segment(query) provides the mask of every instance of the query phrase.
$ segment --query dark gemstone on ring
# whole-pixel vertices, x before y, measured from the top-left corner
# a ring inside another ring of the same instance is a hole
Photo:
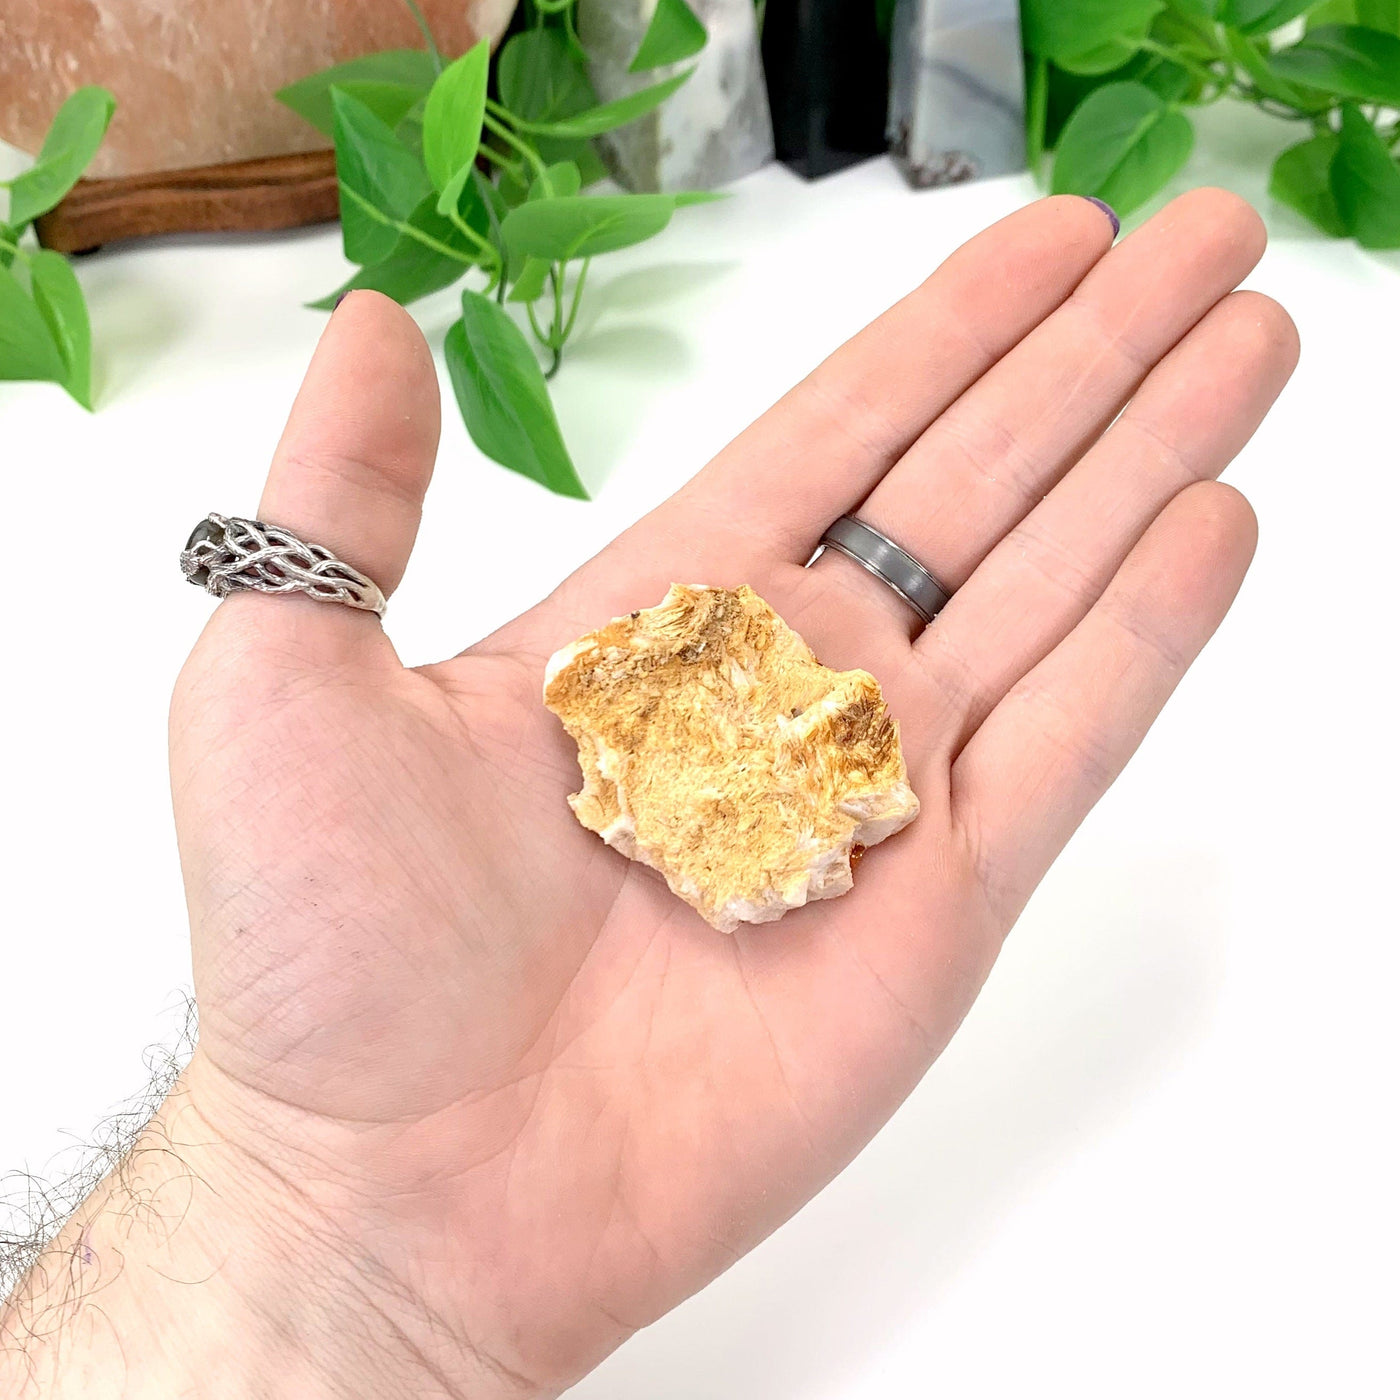
[[[207,518],[198,524],[190,536],[186,545],[186,550],[191,549],[203,542],[221,543],[226,535],[224,529]]]

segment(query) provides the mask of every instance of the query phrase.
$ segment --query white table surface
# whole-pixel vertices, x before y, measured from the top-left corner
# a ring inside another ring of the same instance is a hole
[[[1268,159],[1294,135],[1246,110],[1214,111],[1177,187],[1222,182],[1255,200],[1274,236],[1252,284],[1283,299],[1301,327],[1305,355],[1285,399],[1229,474],[1257,506],[1263,542],[1239,603],[1137,757],[1035,896],[968,1023],[914,1096],[857,1162],[797,1218],[705,1292],[632,1341],[574,1392],[582,1400],[863,1400],[867,1397],[1396,1396],[1400,1155],[1397,1151],[1396,666],[1400,260],[1320,237],[1264,194]],[[99,412],[89,417],[52,386],[0,385],[0,459],[6,587],[3,922],[0,967],[0,1165],[38,1170],[144,1082],[143,1048],[170,1037],[191,975],[166,784],[165,713],[171,682],[210,605],[179,580],[174,558],[192,522],[210,509],[247,512],[324,317],[300,307],[343,277],[335,231],[268,237],[164,240],[105,251],[79,264],[96,331]],[[1025,176],[915,196],[880,160],[811,186],[774,167],[740,184],[729,202],[683,212],[657,241],[598,262],[582,329],[555,390],[559,413],[596,502],[564,502],[481,459],[449,409],[421,541],[388,627],[409,663],[455,650],[525,606],[686,477],[793,381],[982,226],[1034,196]],[[453,316],[447,292],[416,309],[435,344]]]

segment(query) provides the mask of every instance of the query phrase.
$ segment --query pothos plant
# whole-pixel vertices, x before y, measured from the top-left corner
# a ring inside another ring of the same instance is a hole
[[[0,380],[45,380],[59,383],[81,406],[91,409],[91,339],[89,318],[82,290],[69,262],[60,253],[21,242],[33,221],[56,206],[78,180],[100,145],[117,104],[105,88],[90,86],[77,89],[60,107],[32,167],[12,179],[0,182],[9,192],[8,210],[0,226]]]
[[[493,62],[485,40],[449,64],[419,15],[427,47],[376,53],[333,67],[284,88],[277,97],[334,140],[345,256],[360,268],[347,283],[312,305],[330,309],[347,290],[372,287],[404,304],[465,278],[460,317],[445,334],[445,358],[464,424],[483,454],[562,495],[588,498],[563,439],[546,387],[577,324],[591,258],[644,241],[664,229],[676,208],[714,197],[707,194],[583,194],[606,173],[592,140],[655,109],[690,77],[688,68],[611,102],[598,102],[574,24],[574,0],[525,0],[525,27],[504,43]],[[640,73],[685,61],[703,48],[707,32],[684,0],[660,0],[630,68]],[[521,306],[545,364],[507,308]]]
[[[1272,168],[1269,191],[1330,235],[1354,237],[1364,248],[1400,248],[1400,0],[1021,0],[1028,80],[1028,145],[1032,170],[1053,150],[1052,190],[1097,196],[1127,213],[1158,192],[1186,161],[1194,139],[1186,111],[1228,98],[1249,103],[1301,128],[1304,137],[1279,155]]]

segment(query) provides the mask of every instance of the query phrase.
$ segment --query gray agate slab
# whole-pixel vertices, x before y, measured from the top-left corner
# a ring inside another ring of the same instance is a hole
[[[708,32],[708,43],[695,60],[634,75],[626,71],[642,40],[655,8],[655,0],[579,0],[576,13],[580,39],[590,56],[589,74],[601,100],[615,100],[694,65],[694,75],[656,111],[598,139],[604,158],[617,181],[633,191],[669,191],[714,188],[755,170],[773,158],[773,134],[760,54],[753,0],[688,0]]]
[[[1013,172],[1025,168],[1024,84],[1018,0],[898,0],[892,31],[891,92],[889,130],[891,149],[912,185],[924,187]]]

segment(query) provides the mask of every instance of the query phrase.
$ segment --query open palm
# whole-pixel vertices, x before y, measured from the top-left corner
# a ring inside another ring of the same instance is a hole
[[[1184,197],[1110,253],[1110,222],[1090,202],[1063,196],[1023,209],[964,247],[907,299],[839,351],[675,496],[516,621],[449,662],[405,670],[374,616],[302,599],[237,594],[218,608],[181,678],[173,714],[173,779],[195,946],[202,1040],[187,1082],[207,1121],[290,1180],[450,1392],[554,1393],[748,1250],[842,1168],[916,1083],[966,1013],[1021,906],[1065,840],[1119,770],[1234,596],[1254,546],[1254,518],[1240,495],[1212,480],[1246,441],[1293,368],[1297,344],[1286,314],[1260,295],[1231,292],[1263,250],[1259,220],[1233,196],[1205,190]],[[577,824],[564,799],[580,785],[573,745],[539,699],[546,656],[616,614],[657,603],[671,581],[754,586],[829,665],[871,670],[899,720],[921,816],[862,862],[851,894],[727,936],[710,929],[649,870],[626,861]],[[376,293],[355,293],[331,318],[275,460],[259,515],[327,545],[391,590],[406,565],[438,440],[437,386],[430,357],[410,318]],[[825,525],[856,508],[958,590],[930,630],[877,582],[839,555],[804,566]]]

